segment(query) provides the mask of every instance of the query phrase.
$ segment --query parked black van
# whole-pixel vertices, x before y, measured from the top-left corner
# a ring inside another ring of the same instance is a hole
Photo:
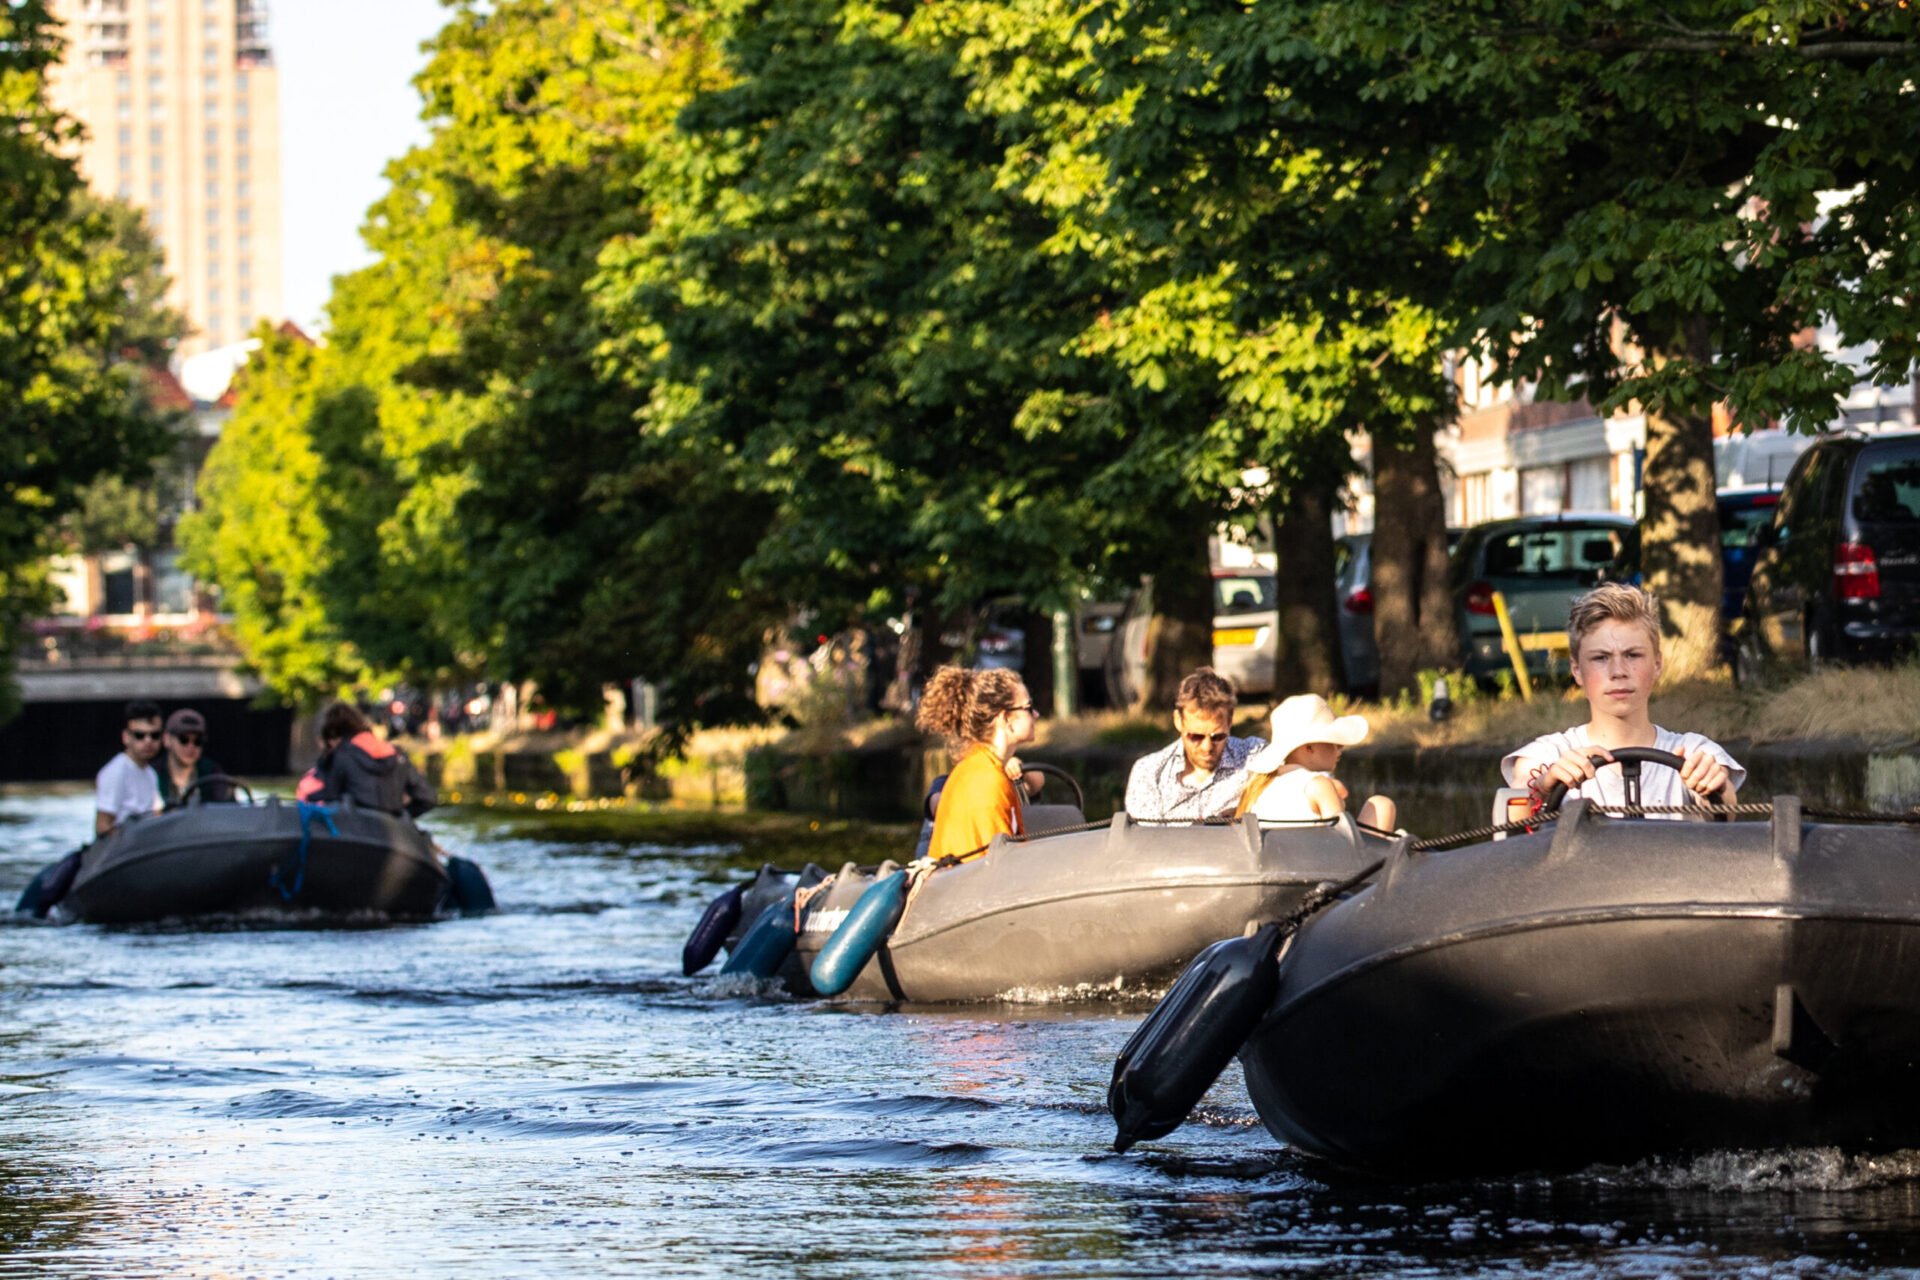
[[[1920,431],[1822,439],[1801,455],[1790,474],[1771,521],[1753,531],[1753,573],[1743,605],[1736,669],[1743,679],[1756,679],[1771,665],[1791,666],[1892,657],[1908,649],[1920,630]]]

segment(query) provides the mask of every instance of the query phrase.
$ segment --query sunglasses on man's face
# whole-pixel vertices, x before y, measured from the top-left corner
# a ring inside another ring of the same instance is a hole
[[[1225,742],[1230,735],[1226,732],[1221,732],[1209,734],[1203,733],[1188,732],[1183,735],[1187,743],[1197,746],[1205,744],[1218,745]]]
[[[162,736],[161,731],[150,731],[129,729],[125,731],[130,739],[137,741],[146,741],[157,740]]]
[[[203,740],[201,735],[197,733],[187,733],[174,736],[176,741],[180,746],[200,746]]]

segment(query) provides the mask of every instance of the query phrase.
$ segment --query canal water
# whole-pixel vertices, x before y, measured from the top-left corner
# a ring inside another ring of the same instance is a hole
[[[1103,1096],[1113,1057],[1145,1009],[1139,1002],[862,1011],[756,995],[677,976],[680,941],[722,876],[750,860],[737,844],[672,847],[617,839],[558,814],[537,825],[474,811],[432,816],[441,841],[486,866],[502,907],[497,916],[406,927],[211,931],[0,925],[0,1276],[426,1276],[951,1277],[1213,1275],[1843,1275],[1920,1267],[1920,1158],[1849,1159],[1816,1151],[1409,1188],[1339,1179],[1279,1148],[1257,1123],[1234,1068],[1190,1124],[1168,1139],[1116,1157]],[[0,798],[0,891],[10,896],[88,828],[89,796]]]

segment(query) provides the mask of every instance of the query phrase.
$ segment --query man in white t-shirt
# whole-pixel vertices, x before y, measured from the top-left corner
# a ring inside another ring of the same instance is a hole
[[[129,818],[158,811],[161,807],[157,774],[151,764],[160,752],[163,726],[160,708],[151,702],[137,701],[125,705],[121,737],[123,751],[115,755],[96,775],[96,837],[104,835]]]
[[[1630,585],[1609,582],[1578,598],[1570,613],[1568,629],[1574,679],[1585,694],[1590,708],[1590,723],[1536,738],[1503,759],[1501,769],[1509,786],[1529,788],[1537,801],[1556,782],[1567,783],[1569,794],[1616,806],[1625,804],[1624,779],[1618,766],[1611,763],[1613,749],[1650,746],[1683,757],[1681,769],[1643,765],[1640,804],[1652,807],[1734,802],[1747,773],[1722,746],[1697,733],[1678,733],[1653,725],[1647,705],[1662,668],[1657,601],[1650,593]]]

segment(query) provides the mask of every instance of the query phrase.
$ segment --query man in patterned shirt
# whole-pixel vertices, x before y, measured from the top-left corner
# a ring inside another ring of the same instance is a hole
[[[1232,738],[1230,732],[1237,699],[1232,683],[1207,666],[1186,677],[1178,689],[1172,723],[1181,736],[1173,744],[1138,761],[1131,772],[1126,794],[1126,812],[1137,821],[1197,821],[1232,813],[1249,778],[1245,765],[1251,753],[1267,744],[1259,737]]]

